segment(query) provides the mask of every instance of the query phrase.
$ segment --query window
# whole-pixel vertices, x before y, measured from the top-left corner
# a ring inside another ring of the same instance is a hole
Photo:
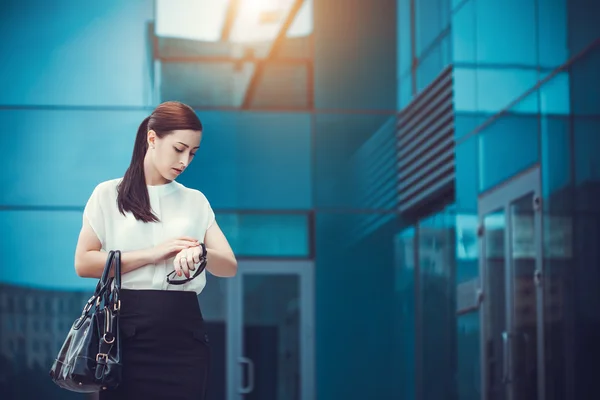
[[[217,219],[221,228],[231,245],[237,257],[299,257],[306,258],[310,257],[309,244],[309,214],[301,213],[296,214],[274,213],[217,213]]]
[[[295,0],[219,0],[156,0],[156,36],[188,39],[211,42],[221,41],[224,26],[230,17],[234,18],[230,29],[229,40],[233,42],[255,42],[274,39],[281,28]],[[306,36],[312,32],[312,0],[304,1],[287,33],[288,37]]]

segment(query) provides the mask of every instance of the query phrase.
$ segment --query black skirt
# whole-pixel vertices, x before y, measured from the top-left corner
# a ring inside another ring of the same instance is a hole
[[[205,330],[196,292],[149,290],[129,290],[121,289],[121,311],[120,322],[123,371],[122,382],[117,389],[100,392],[99,400],[134,399],[159,399],[204,400],[206,391],[209,363],[208,337]]]

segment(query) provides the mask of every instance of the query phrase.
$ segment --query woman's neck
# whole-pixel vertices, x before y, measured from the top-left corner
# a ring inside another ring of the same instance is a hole
[[[143,164],[145,178],[146,182],[146,185],[153,186],[162,185],[170,182],[163,177],[156,169],[149,158],[149,153],[144,158],[144,166]]]

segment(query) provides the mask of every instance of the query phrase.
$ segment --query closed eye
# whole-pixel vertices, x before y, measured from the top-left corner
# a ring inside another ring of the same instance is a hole
[[[175,151],[179,153],[183,152],[185,150],[180,149],[176,147],[174,147]]]

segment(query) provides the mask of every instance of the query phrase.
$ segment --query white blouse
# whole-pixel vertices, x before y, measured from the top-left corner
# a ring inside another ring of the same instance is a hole
[[[136,220],[129,211],[124,217],[119,211],[117,204],[117,186],[122,178],[102,182],[96,186],[84,209],[84,214],[101,242],[103,251],[116,250],[124,252],[150,248],[171,239],[181,236],[190,236],[204,243],[205,233],[215,220],[215,215],[207,199],[200,191],[188,188],[175,181],[163,185],[147,186],[152,210],[161,222],[146,223]],[[206,270],[194,279],[182,285],[170,285],[166,280],[168,274],[174,270],[173,257],[160,263],[147,265],[122,275],[122,289],[133,289],[177,290],[201,292],[206,284]],[[184,279],[186,276],[178,277],[174,273],[170,279]]]

